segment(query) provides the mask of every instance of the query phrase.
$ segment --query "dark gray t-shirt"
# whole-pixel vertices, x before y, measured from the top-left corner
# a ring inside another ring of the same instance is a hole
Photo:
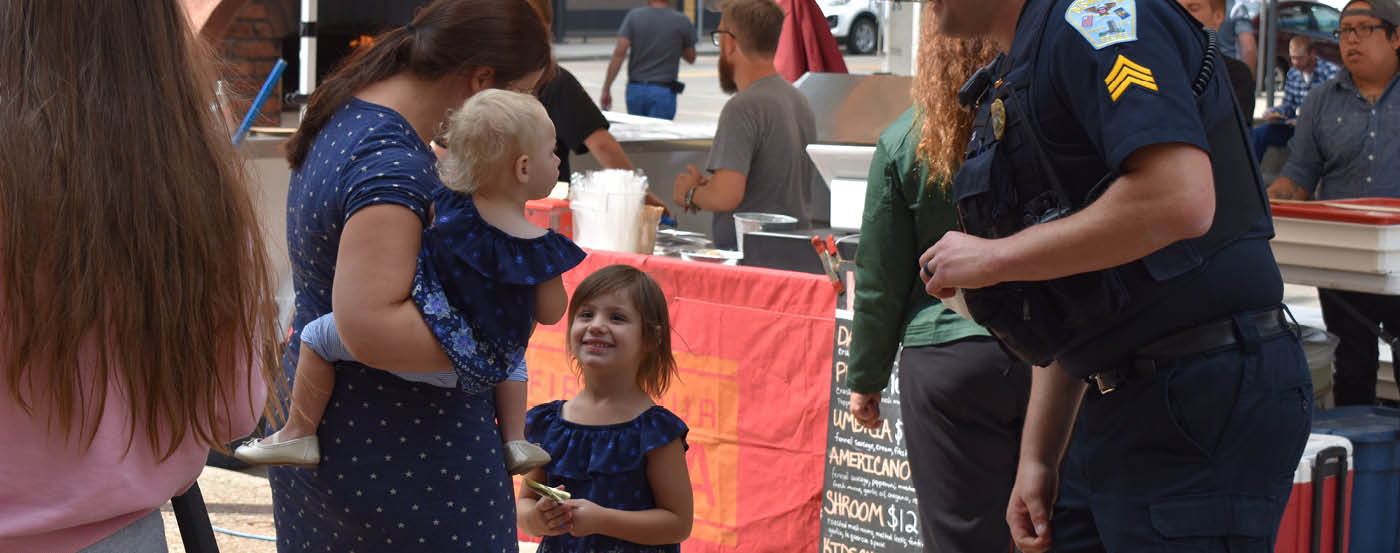
[[[684,50],[696,46],[696,35],[690,21],[685,15],[672,9],[645,6],[628,11],[617,34],[631,41],[628,65],[628,80],[633,81],[670,82],[677,80],[680,59]]]
[[[797,218],[799,228],[810,228],[811,190],[822,179],[804,148],[816,140],[816,128],[814,115],[804,95],[779,75],[772,75],[752,83],[728,101],[722,110],[706,169],[711,172],[725,169],[746,175],[746,193],[734,212],[761,212],[786,214]],[[713,237],[718,248],[737,249],[732,212],[717,212],[714,217]]]

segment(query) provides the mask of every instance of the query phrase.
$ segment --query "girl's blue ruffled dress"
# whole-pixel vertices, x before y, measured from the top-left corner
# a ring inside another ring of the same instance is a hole
[[[526,438],[538,444],[552,456],[553,460],[542,468],[548,475],[548,486],[562,486],[575,498],[587,499],[602,507],[631,511],[639,511],[657,507],[646,474],[646,454],[677,439],[688,449],[685,439],[689,429],[680,418],[661,406],[654,406],[632,420],[616,424],[596,426],[577,424],[566,420],[562,415],[563,400],[537,405],[528,412],[526,420]],[[602,535],[594,535],[578,538],[566,534],[542,538],[539,553],[674,553],[679,551],[679,544],[645,546]]]

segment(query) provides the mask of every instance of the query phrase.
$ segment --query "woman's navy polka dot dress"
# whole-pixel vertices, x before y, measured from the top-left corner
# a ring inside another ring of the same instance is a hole
[[[506,472],[491,390],[475,394],[413,382],[354,363],[337,363],[335,388],[318,433],[323,458],[312,469],[270,468],[279,553],[330,551],[346,553],[422,551],[517,552],[514,495]],[[432,197],[442,188],[431,151],[398,112],[353,99],[320,131],[303,165],[293,172],[288,197],[287,232],[296,296],[295,330],[331,310],[330,292],[342,227],[357,210],[373,205],[396,204],[414,211],[426,227]],[[293,334],[284,357],[284,368],[290,379],[295,369],[300,336]]]

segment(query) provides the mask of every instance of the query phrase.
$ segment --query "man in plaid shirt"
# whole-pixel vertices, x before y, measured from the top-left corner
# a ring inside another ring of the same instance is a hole
[[[1334,77],[1340,69],[1337,65],[1317,57],[1312,41],[1307,36],[1297,35],[1289,41],[1289,56],[1292,67],[1286,73],[1283,102],[1264,112],[1265,123],[1253,129],[1256,159],[1261,161],[1267,149],[1271,146],[1285,147],[1294,134],[1297,112],[1308,92],[1314,87]]]

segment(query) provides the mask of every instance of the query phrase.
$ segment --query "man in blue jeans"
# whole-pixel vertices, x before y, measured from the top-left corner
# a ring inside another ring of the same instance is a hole
[[[1263,116],[1265,123],[1253,128],[1253,135],[1256,159],[1261,162],[1267,149],[1272,146],[1284,147],[1293,136],[1299,109],[1310,90],[1336,76],[1340,69],[1337,65],[1318,57],[1312,42],[1307,36],[1297,35],[1289,41],[1289,56],[1292,67],[1287,71],[1282,103],[1267,110]]]
[[[617,42],[607,70],[599,105],[606,111],[612,108],[611,86],[618,73],[623,59],[631,52],[628,67],[628,85],[626,91],[626,103],[629,114],[674,120],[676,109],[676,96],[683,86],[678,81],[679,59],[694,64],[696,36],[690,21],[685,15],[670,8],[668,0],[649,0],[646,6],[635,8],[627,13],[619,30]]]

